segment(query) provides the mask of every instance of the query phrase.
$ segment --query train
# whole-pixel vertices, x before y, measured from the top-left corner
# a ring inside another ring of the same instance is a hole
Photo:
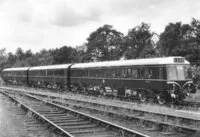
[[[65,89],[63,90],[79,93],[98,95],[103,96],[122,97],[130,99],[136,98],[143,102],[145,102],[150,99],[156,100],[160,104],[164,104],[168,102],[179,102],[185,99],[188,95],[192,93],[196,93],[196,89],[195,85],[192,80],[192,73],[190,63],[183,57],[175,57],[164,57],[156,58],[140,59],[109,61],[97,62],[65,64],[44,66],[27,67],[11,68],[7,68],[2,71],[1,76],[5,83],[13,84],[18,85],[27,85],[33,87],[38,87],[58,89]]]

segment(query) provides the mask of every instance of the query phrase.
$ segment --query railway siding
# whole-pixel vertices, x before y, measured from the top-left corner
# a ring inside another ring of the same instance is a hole
[[[115,137],[127,136],[127,137],[131,136],[140,137],[150,137],[148,136],[143,134],[123,127],[116,125],[111,123],[91,116],[71,109],[66,107],[65,107],[49,102],[33,97],[29,96],[29,98],[33,98],[38,100],[36,101],[24,100],[24,93],[22,98],[17,97],[18,103],[22,106],[30,111],[36,115],[50,124],[55,128],[56,128],[67,136],[71,137],[76,136],[87,136],[87,137],[92,134],[93,137],[95,134],[100,137],[104,136]],[[51,109],[45,106],[48,105],[53,106],[54,109]],[[16,95],[13,95],[12,99],[16,98]],[[66,120],[58,121],[62,118]],[[104,133],[107,133],[111,135],[104,135]],[[39,103],[42,101],[44,104]],[[85,131],[85,128],[89,128],[88,130],[86,129]],[[66,129],[68,131],[65,133]],[[65,117],[61,117],[61,115],[63,116]],[[80,121],[78,120],[83,119]],[[65,110],[63,111],[60,110]],[[71,115],[76,115],[74,116]],[[89,127],[86,126],[88,125]],[[108,129],[113,129],[111,130]]]
[[[4,89],[25,92],[35,94],[42,95],[50,97],[59,98],[63,99],[74,100],[96,104],[98,105],[99,104],[106,106],[110,106],[115,107],[126,109],[130,109],[134,110],[147,112],[162,115],[166,115],[170,116],[183,118],[187,119],[200,120],[200,113],[193,111],[182,110],[178,110],[173,108],[169,108],[164,106],[155,105],[147,104],[140,104],[127,102],[123,102],[114,100],[102,99],[103,98],[90,97],[76,94],[61,94],[49,92],[36,91],[32,90],[28,90],[4,87],[1,88]]]

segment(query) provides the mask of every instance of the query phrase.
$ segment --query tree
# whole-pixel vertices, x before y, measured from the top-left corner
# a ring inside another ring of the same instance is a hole
[[[149,54],[155,54],[154,51],[154,47],[155,45],[153,43],[152,38],[154,34],[155,33],[150,32],[150,25],[146,23],[140,23],[142,24],[130,30],[125,38],[126,42],[126,45],[124,50],[124,54],[125,58],[129,59],[136,58],[143,58],[147,56]]]
[[[15,53],[18,60],[23,60],[24,58],[24,54],[23,50],[19,47],[18,49],[17,47],[16,53]]]
[[[31,57],[33,54],[31,50],[28,50],[24,53],[26,58]]]
[[[191,24],[192,30],[193,30],[191,35],[190,42],[190,46],[194,48],[195,51],[193,51],[193,54],[189,56],[192,57],[188,59],[192,62],[194,63],[192,64],[200,65],[200,21],[194,18],[193,17]]]
[[[0,49],[0,72],[3,70],[6,65],[7,60],[6,53],[6,49],[4,48],[2,49]]]
[[[7,59],[6,68],[9,68],[13,66],[13,63],[14,65],[17,59],[15,55],[13,53],[9,52],[7,56],[8,56]]]
[[[164,56],[178,55],[180,54],[183,55],[181,56],[186,55],[187,50],[189,46],[189,41],[192,31],[192,29],[189,24],[183,24],[180,22],[176,22],[178,23],[171,23],[167,25],[164,32],[162,33],[161,33],[159,42],[158,43],[160,49]]]
[[[162,34],[161,32],[160,38],[158,44],[158,46],[160,50],[164,56],[183,56],[193,64],[200,64],[200,60],[199,56],[200,52],[200,21],[196,19],[193,18],[191,24],[183,24],[180,22],[175,23],[171,23],[167,25],[164,32]]]
[[[86,44],[87,49],[86,54],[87,54],[85,59],[87,60],[85,61],[98,61],[111,60],[115,60],[120,58],[122,53],[123,41],[123,34],[120,32],[112,28],[112,26],[108,25],[104,25],[104,26],[99,28],[95,31],[91,33],[89,37],[87,39],[88,42]]]
[[[75,49],[71,48],[73,47],[64,46],[58,49],[56,49],[52,52],[53,60],[53,64],[58,64],[69,63],[76,62],[75,55],[76,57],[75,51],[76,53]]]

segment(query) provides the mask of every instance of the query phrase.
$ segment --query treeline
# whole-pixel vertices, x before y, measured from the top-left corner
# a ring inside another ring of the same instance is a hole
[[[200,52],[200,20],[193,18],[189,24],[183,24],[180,22],[173,23],[169,23],[165,28],[164,32],[159,35],[151,31],[150,24],[143,23],[129,30],[127,36],[112,27],[111,25],[105,25],[100,27],[90,34],[85,43],[81,45],[74,48],[69,46],[63,46],[60,48],[52,49],[48,50],[44,49],[34,54],[31,50],[23,51],[22,48],[18,48],[15,53],[6,53],[6,49],[0,49],[0,63],[1,71],[3,68],[14,67],[37,66],[43,65],[58,64],[70,63],[83,62],[102,61],[109,60],[130,59],[141,58],[158,57],[165,56],[183,56],[188,60],[194,65],[200,65],[200,60],[199,56]]]

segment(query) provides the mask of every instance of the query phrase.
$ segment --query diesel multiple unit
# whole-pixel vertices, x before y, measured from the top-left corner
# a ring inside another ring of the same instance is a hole
[[[87,63],[65,64],[59,65],[39,66],[33,67],[11,68],[4,69],[2,72],[2,76],[3,80],[7,83],[16,84],[26,84],[30,86],[39,87],[53,88],[60,89],[68,89],[75,92],[83,92],[87,94],[91,93],[92,94],[99,95],[123,97],[135,97],[139,98],[143,102],[150,98],[154,98],[161,104],[168,102],[181,101],[190,93],[195,93],[196,91],[195,87],[192,81],[192,75],[190,65],[191,64],[182,57],[164,57],[162,58],[139,59],[133,60],[110,61],[100,62]]]

